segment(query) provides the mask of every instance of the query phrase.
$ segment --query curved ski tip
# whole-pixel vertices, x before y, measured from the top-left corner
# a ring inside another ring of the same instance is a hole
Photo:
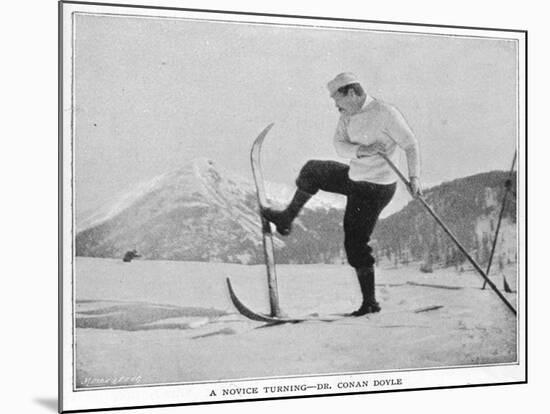
[[[259,135],[266,135],[274,125],[275,123],[273,122],[271,123],[265,127],[261,134]]]
[[[229,277],[226,277],[226,283],[230,291],[233,291],[230,279]]]
[[[274,126],[274,122],[265,127],[262,131],[255,139],[251,148],[250,152],[251,160],[253,161],[255,157],[259,158],[259,153],[264,140],[267,135],[272,127]]]
[[[230,298],[233,303],[239,310],[239,312],[242,307],[245,305],[241,303],[236,294],[233,288],[229,277],[227,277],[226,280]]]

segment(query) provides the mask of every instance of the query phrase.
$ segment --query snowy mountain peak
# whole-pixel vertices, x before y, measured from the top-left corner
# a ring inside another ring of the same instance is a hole
[[[130,248],[136,248],[145,258],[246,262],[261,249],[261,231],[257,205],[252,182],[223,170],[211,160],[201,157],[176,170],[166,173],[133,188],[80,224],[77,236],[77,255],[108,257],[119,257]],[[282,240],[275,238],[275,247],[282,248],[284,244]]]
[[[215,162],[208,158],[201,157],[193,160],[182,167],[159,175],[151,179],[135,185],[126,192],[118,196],[112,201],[77,223],[77,232],[92,228],[112,219],[143,199],[155,195],[159,205],[175,207],[184,201],[195,203],[212,203],[220,207],[226,207],[232,210],[231,206],[237,204],[254,194],[254,186],[251,180],[226,171]],[[266,182],[266,189],[268,198],[274,205],[281,206],[290,200],[294,191],[294,187],[278,183]],[[344,197],[321,192],[308,203],[308,208],[344,208]]]

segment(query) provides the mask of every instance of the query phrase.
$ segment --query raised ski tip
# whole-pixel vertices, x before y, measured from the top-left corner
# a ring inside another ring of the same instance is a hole
[[[266,126],[260,135],[264,135],[265,136],[270,130],[274,125],[275,123],[273,122]]]
[[[232,287],[230,280],[230,278],[228,277],[226,277],[226,283],[228,287],[231,291],[233,290]]]
[[[233,288],[229,277],[226,277],[226,282],[231,300],[235,304],[236,301],[238,301],[235,292]]]

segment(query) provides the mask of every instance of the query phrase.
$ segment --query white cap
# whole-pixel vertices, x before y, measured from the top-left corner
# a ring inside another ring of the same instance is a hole
[[[356,77],[353,73],[349,72],[339,73],[332,81],[328,82],[327,87],[329,91],[331,97],[342,87],[350,84],[359,83],[358,79]]]

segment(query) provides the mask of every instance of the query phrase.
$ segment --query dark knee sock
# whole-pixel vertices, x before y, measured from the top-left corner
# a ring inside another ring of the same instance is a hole
[[[312,196],[312,194],[306,192],[299,189],[297,189],[291,201],[285,210],[286,213],[291,220],[295,219],[303,207]]]
[[[262,212],[265,218],[276,225],[278,232],[283,235],[287,235],[290,233],[292,221],[296,218],[303,207],[312,196],[313,195],[299,189],[297,189],[289,205],[283,210],[279,211],[268,208],[264,208]]]

